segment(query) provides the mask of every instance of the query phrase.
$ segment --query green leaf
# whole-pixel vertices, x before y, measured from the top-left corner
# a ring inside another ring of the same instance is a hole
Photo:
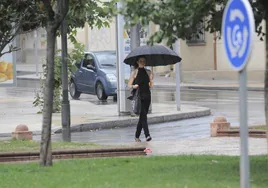
[[[148,25],[149,22],[153,22],[155,25],[159,25],[159,32],[164,32],[164,35],[155,34],[151,39],[155,42],[159,42],[163,40],[173,41],[174,35],[178,38],[185,39],[197,33],[203,34],[202,30],[199,27],[200,23],[205,22],[205,31],[214,32],[221,32],[221,27],[223,12],[227,2],[227,0],[191,0],[187,1],[181,0],[163,0],[159,1],[137,0],[125,0],[124,3],[124,8],[120,11],[124,16],[127,21],[131,24],[135,24],[139,22],[144,26]],[[254,12],[256,30],[259,35],[263,32],[263,28],[261,24],[267,14],[268,7],[268,3],[263,3],[267,1],[250,1]],[[175,25],[177,29],[175,32],[173,29]]]

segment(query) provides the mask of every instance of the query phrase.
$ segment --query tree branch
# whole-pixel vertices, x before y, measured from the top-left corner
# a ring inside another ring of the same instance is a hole
[[[11,53],[11,52],[20,50],[20,48],[10,48],[9,50],[3,53],[0,53],[0,57],[1,57],[6,54]]]
[[[55,14],[52,7],[51,2],[50,0],[41,0],[44,4],[45,7],[47,11],[48,16],[50,21],[53,21],[54,19],[54,14]]]
[[[17,51],[18,50],[13,50],[11,49],[8,51],[4,53],[1,53],[8,44],[17,36],[21,28],[20,27],[19,25],[17,28],[14,28],[14,33],[11,37],[10,35],[10,38],[4,39],[2,40],[0,52],[0,57],[4,54],[9,53],[13,51]],[[18,48],[14,48],[12,49],[16,49]],[[17,24],[20,25],[22,24]],[[5,38],[4,36],[3,38]]]
[[[59,0],[56,2],[58,2],[56,10],[56,14],[55,23],[54,27],[57,28],[58,28],[66,16],[69,10],[69,0]]]

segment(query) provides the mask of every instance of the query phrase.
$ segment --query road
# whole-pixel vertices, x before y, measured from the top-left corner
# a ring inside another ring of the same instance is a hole
[[[185,139],[210,138],[210,124],[215,116],[225,116],[232,126],[239,126],[239,99],[237,91],[217,91],[195,90],[182,90],[181,96],[182,104],[188,104],[206,107],[210,108],[212,112],[211,116],[193,119],[190,119],[173,122],[149,125],[151,135],[155,141],[176,141]],[[90,132],[72,133],[72,141],[87,142],[93,142],[103,144],[119,144],[132,143],[134,139],[135,127],[106,130],[101,130],[94,132]],[[248,93],[248,119],[249,125],[255,125],[264,124],[265,120],[264,115],[264,107],[263,92],[254,92],[252,91]],[[174,103],[175,99],[175,91],[154,90],[152,95],[153,97],[153,103]],[[95,96],[84,95],[81,100],[93,102],[97,105],[108,105],[115,102],[111,99],[106,103],[100,103]],[[61,135],[54,135],[52,140],[61,140]],[[144,140],[143,134],[141,137]]]
[[[193,119],[184,120],[173,122],[149,125],[150,131],[154,141],[166,141],[186,139],[208,138],[210,134],[210,124],[213,120],[214,117],[220,115],[225,116],[232,126],[239,126],[239,97],[237,91],[223,91],[201,90],[181,90],[181,103],[206,107],[210,108],[212,112],[211,116]],[[72,133],[72,140],[82,142],[92,142],[104,144],[117,144],[132,143],[134,139],[135,126],[125,128],[106,130],[101,130],[94,132],[90,132]],[[6,105],[6,107],[2,101],[0,108],[0,116],[6,112],[4,111],[14,112],[14,116],[18,113],[25,113],[34,111],[30,106],[22,106],[18,97],[26,98],[28,101],[32,101],[39,84],[27,82],[19,82],[18,87],[0,88],[1,95],[0,100],[13,100],[15,97],[17,101],[11,106]],[[256,92],[250,91],[248,94],[248,119],[249,125],[264,124],[265,120],[264,115],[264,105],[263,92]],[[152,90],[152,99],[153,103],[175,103],[175,91],[163,90]],[[116,103],[112,98],[105,102],[98,101],[96,96],[90,95],[81,95],[81,101],[90,102],[96,105],[103,105],[103,106]],[[61,135],[53,135],[52,140],[61,140]],[[41,136],[35,136],[34,139],[39,140]],[[141,139],[145,140],[142,135]],[[154,108],[152,105],[152,112]],[[18,111],[18,109],[24,109],[22,110]]]

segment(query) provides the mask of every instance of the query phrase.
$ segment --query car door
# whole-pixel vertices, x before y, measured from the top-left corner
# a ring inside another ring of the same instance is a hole
[[[82,66],[83,71],[82,75],[82,83],[85,89],[85,93],[94,93],[94,86],[97,75],[97,71],[95,61],[92,55],[90,54],[86,54],[85,57],[84,62]]]
[[[83,70],[85,69],[82,69],[83,63],[84,63],[82,58],[81,62],[76,64],[77,69],[74,74],[75,82],[75,83],[77,87],[78,91],[83,92],[84,92],[85,88],[85,86],[83,84]]]

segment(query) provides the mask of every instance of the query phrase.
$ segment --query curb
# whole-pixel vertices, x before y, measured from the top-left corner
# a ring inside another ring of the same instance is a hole
[[[71,128],[71,132],[85,132],[100,129],[123,128],[122,127],[136,126],[138,122],[138,117],[130,117],[130,118],[122,120],[116,120],[100,122],[72,125]],[[181,120],[186,119],[196,118],[211,115],[211,110],[207,108],[204,108],[204,110],[194,111],[196,112],[190,112],[176,113],[165,115],[161,115],[149,117],[147,118],[149,124],[153,124],[162,123]],[[52,128],[52,134],[62,133],[62,128],[58,127],[59,128]],[[11,137],[13,133],[0,133],[0,138],[4,138]],[[33,135],[33,136],[40,135],[41,135],[41,131],[32,131]]]
[[[127,127],[131,126],[135,126],[138,122],[138,117],[134,117],[129,119],[121,120],[116,120],[101,122],[92,123],[80,124],[71,126],[71,132],[85,132],[94,130],[99,129],[106,129]],[[200,117],[212,115],[210,109],[204,109],[206,110],[195,111],[197,112],[192,112],[176,113],[167,115],[148,117],[148,123],[151,124],[163,123],[185,119],[195,118]],[[62,133],[62,128],[59,129],[55,130],[54,129],[54,133]]]
[[[132,147],[128,148],[122,148],[100,149],[93,149],[65,150],[53,150],[52,153],[52,158],[59,160],[57,159],[88,158],[109,157],[131,156],[145,156],[147,155],[145,147]],[[38,151],[28,151],[24,152],[0,152],[0,163],[2,162],[6,163],[7,162],[12,162],[31,161],[38,160],[40,157],[40,152]]]
[[[25,77],[17,76],[17,80],[26,80],[35,81],[39,81],[42,79],[40,78],[35,78]]]
[[[211,90],[230,90],[235,91],[239,90],[239,87],[237,86],[232,86],[234,87],[228,86],[224,87],[226,86],[182,86],[182,88],[191,89],[196,89]],[[264,91],[264,88],[258,87],[248,87],[248,91]]]
[[[12,133],[0,133],[0,138],[3,138],[12,137]],[[31,131],[33,136],[40,135],[41,135],[41,132],[43,131]],[[52,131],[53,133],[53,130]]]
[[[192,89],[207,90],[223,90],[238,91],[239,89],[239,87],[237,86],[189,86],[185,85],[183,86],[181,85],[180,89],[184,89],[188,90]],[[173,90],[174,92],[176,89],[176,85],[156,85],[158,84],[154,85],[154,88],[159,89]],[[248,91],[264,91],[264,88],[262,87],[248,87]]]
[[[154,84],[154,85],[152,89],[163,89],[172,90],[176,90],[176,85],[161,84]],[[183,88],[181,85],[181,90]]]
[[[180,89],[184,89],[187,90],[191,89],[208,90],[226,90],[237,91],[239,90],[239,86],[197,86],[199,85],[193,86],[181,85]],[[154,87],[156,89],[163,89],[175,91],[176,89],[176,85],[164,84],[155,84]],[[41,79],[42,78],[37,78],[25,77],[17,76],[17,79],[19,80],[23,80],[40,81]],[[264,91],[264,87],[248,87],[248,91]]]

